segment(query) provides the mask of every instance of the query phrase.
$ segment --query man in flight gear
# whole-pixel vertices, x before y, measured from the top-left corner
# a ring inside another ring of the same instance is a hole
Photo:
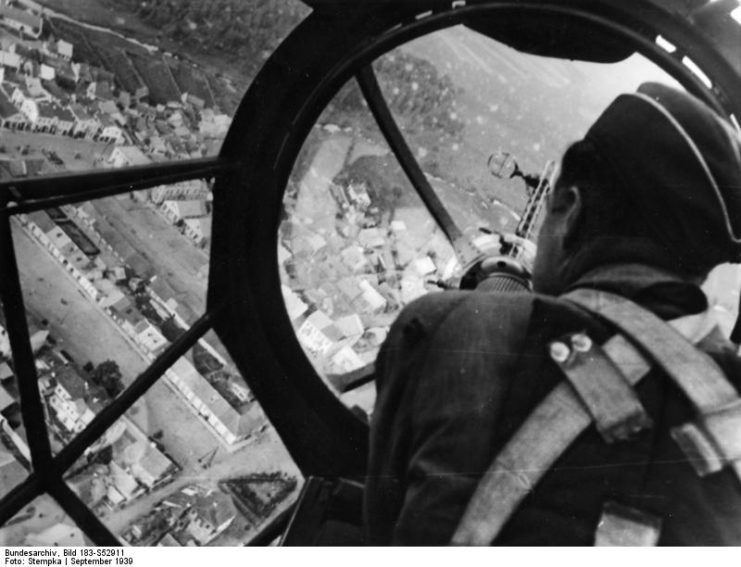
[[[425,296],[407,307],[393,326],[377,360],[377,401],[372,423],[365,509],[369,544],[627,545],[741,545],[741,365],[734,346],[714,325],[700,285],[716,264],[741,261],[741,143],[736,132],[702,103],[688,94],[651,82],[614,100],[582,139],[566,151],[541,230],[533,275],[534,293],[441,292]]]

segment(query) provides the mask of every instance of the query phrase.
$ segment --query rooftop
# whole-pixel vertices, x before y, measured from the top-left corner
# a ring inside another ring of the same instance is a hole
[[[100,114],[98,119],[101,125],[106,128],[111,127],[118,127],[118,126],[112,116],[108,114]]]
[[[92,118],[92,117],[84,106],[78,103],[70,105],[70,110],[73,114],[78,120],[87,120]]]
[[[249,406],[242,412],[236,411],[219,393],[195,368],[187,359],[181,358],[172,366],[171,371],[177,375],[180,379],[211,411],[235,437],[241,437],[250,433],[260,422],[260,417],[254,409],[254,406]]]
[[[113,91],[111,86],[109,82],[105,81],[97,81],[90,84],[89,96],[93,96],[99,98],[111,101],[113,98]]]
[[[109,101],[102,101],[98,102],[98,109],[102,112],[110,115],[115,114],[119,112],[119,110],[114,101],[107,100]]]
[[[84,379],[72,368],[67,366],[58,369],[54,377],[58,384],[62,386],[69,394],[73,400],[81,398],[87,393],[87,385]]]
[[[40,28],[42,25],[42,17],[24,10],[20,10],[6,5],[0,4],[0,17],[8,20],[12,20],[34,28]]]
[[[73,53],[73,45],[70,43],[60,39],[57,43],[57,50],[59,54],[68,57],[72,57]]]
[[[45,102],[40,102],[38,106],[40,115],[52,118],[56,118],[61,121],[74,122],[75,119],[73,114],[66,108],[53,104]]]
[[[35,57],[37,53],[35,49],[31,48],[20,42],[15,42],[14,47],[15,53],[19,54],[22,57],[27,59]]]
[[[189,218],[185,220],[185,223],[190,226],[195,230],[200,230],[201,234],[206,238],[210,237],[212,229],[212,217],[203,217],[201,218]]]
[[[132,165],[143,164],[147,164],[152,161],[136,146],[117,146],[112,153],[111,157],[113,158],[114,154],[120,155],[122,157]]]
[[[201,520],[216,528],[229,521],[233,520],[236,516],[237,512],[231,497],[219,491],[214,490],[210,494],[201,496],[196,501],[193,507],[193,510]]]
[[[156,478],[163,476],[174,464],[162,453],[148,444],[145,452],[138,464],[149,473]]]
[[[116,489],[127,498],[131,498],[139,486],[135,479],[119,465],[114,460],[109,465],[110,473],[110,477]]]
[[[48,92],[56,99],[65,105],[69,102],[70,98],[69,94],[65,90],[58,86],[56,82],[47,80],[42,80],[42,87]]]
[[[2,90],[0,90],[0,117],[4,118],[8,118],[15,115],[19,113],[19,110],[10,101]]]
[[[20,66],[21,60],[20,56],[16,54],[5,51],[0,51],[0,65],[11,67],[16,69]]]
[[[144,318],[138,310],[134,306],[130,299],[125,296],[111,306],[111,309],[117,313],[121,317],[125,319],[134,326],[141,322]]]
[[[162,205],[170,208],[175,211],[180,218],[195,218],[204,216],[208,214],[208,211],[206,205],[206,201],[202,200],[192,200],[174,201],[170,200],[164,202]]]

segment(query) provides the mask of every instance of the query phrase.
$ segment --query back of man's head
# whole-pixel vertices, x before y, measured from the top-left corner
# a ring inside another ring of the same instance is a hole
[[[719,263],[741,261],[741,141],[737,133],[705,104],[688,94],[656,83],[645,83],[636,93],[621,95],[604,111],[582,140],[573,145],[565,154],[558,186],[575,186],[580,187],[584,202],[583,221],[575,236],[582,246],[596,239],[628,239],[645,244],[658,263],[681,274],[701,277]]]

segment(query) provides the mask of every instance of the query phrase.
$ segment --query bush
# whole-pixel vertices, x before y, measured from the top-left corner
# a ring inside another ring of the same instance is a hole
[[[95,367],[90,376],[90,380],[95,384],[104,388],[107,394],[111,397],[115,397],[125,389],[122,380],[122,375],[118,364],[112,360],[106,360]]]

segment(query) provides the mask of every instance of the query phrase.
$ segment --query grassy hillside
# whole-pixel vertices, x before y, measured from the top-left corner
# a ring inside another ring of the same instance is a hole
[[[270,53],[299,21],[308,14],[309,9],[297,0],[210,0],[206,2],[197,0],[39,0],[40,4],[65,14],[79,21],[115,30],[133,39],[156,46],[210,69],[230,76],[241,93]]]

